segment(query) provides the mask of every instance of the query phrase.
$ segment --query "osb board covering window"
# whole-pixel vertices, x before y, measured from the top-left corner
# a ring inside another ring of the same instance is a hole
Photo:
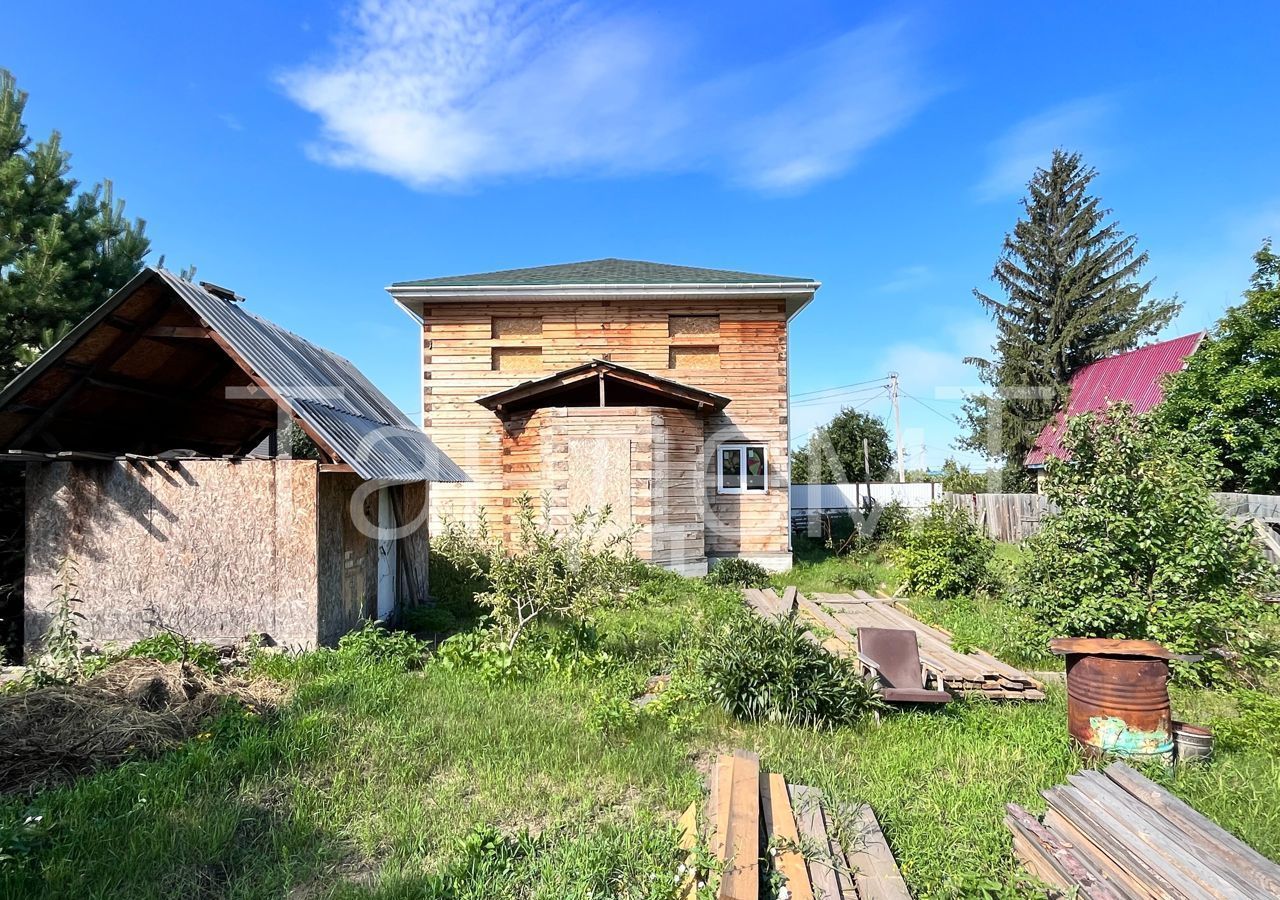
[[[517,372],[532,372],[542,370],[542,351],[540,347],[503,347],[492,349],[491,366],[492,371]]]
[[[691,336],[719,335],[719,315],[669,315],[669,337]]]
[[[629,528],[632,522],[631,497],[631,439],[623,437],[593,437],[589,438],[571,438],[567,441],[568,453],[568,502],[570,514],[575,515],[588,508],[595,512],[601,511],[607,504],[610,508],[610,518],[605,532],[614,533]]]
[[[491,326],[492,338],[497,339],[537,336],[542,334],[542,319],[538,317],[493,317]]]
[[[674,346],[669,349],[669,369],[715,369],[720,367],[719,347],[715,346]]]

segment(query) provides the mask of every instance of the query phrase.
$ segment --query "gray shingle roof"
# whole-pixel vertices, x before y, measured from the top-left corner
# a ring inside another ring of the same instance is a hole
[[[811,284],[813,279],[674,265],[612,258],[571,263],[398,282],[393,287],[596,285],[736,284]]]

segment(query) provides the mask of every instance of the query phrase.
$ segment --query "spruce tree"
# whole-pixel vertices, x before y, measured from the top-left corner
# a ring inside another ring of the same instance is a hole
[[[1153,282],[1139,280],[1149,256],[1137,249],[1137,237],[1123,233],[1088,187],[1097,174],[1078,154],[1055,149],[1049,168],[1038,169],[1029,183],[1022,216],[1006,239],[992,276],[1005,295],[1001,299],[976,289],[973,294],[996,321],[997,333],[993,359],[968,358],[991,391],[969,401],[965,410],[969,432],[961,443],[1003,461],[1013,489],[1025,486],[1023,460],[1056,407],[1065,401],[1070,377],[1080,368],[1099,359],[1136,347],[1141,340],[1157,333],[1179,310],[1176,300],[1148,299]]]

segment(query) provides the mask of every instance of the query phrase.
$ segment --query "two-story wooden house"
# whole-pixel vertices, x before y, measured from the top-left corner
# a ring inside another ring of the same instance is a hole
[[[562,523],[584,508],[612,507],[614,523],[635,528],[633,546],[640,557],[687,574],[699,574],[719,558],[744,557],[778,570],[790,567],[787,324],[812,298],[820,283],[806,279],[612,259],[396,283],[387,290],[422,326],[424,426],[436,444],[469,474],[471,482],[438,486],[431,494],[433,522],[448,518],[474,524],[482,508],[490,528],[509,535],[516,499],[523,493],[548,500],[553,522]]]

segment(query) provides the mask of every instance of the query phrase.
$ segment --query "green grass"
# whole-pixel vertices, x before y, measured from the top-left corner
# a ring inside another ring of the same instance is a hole
[[[1023,879],[1001,821],[1007,801],[1044,809],[1038,793],[1085,765],[1066,739],[1064,694],[1053,687],[1043,704],[957,702],[940,712],[889,714],[879,727],[868,722],[826,733],[732,722],[713,709],[695,708],[687,728],[672,732],[661,719],[639,716],[603,731],[593,726],[606,702],[627,696],[651,675],[671,669],[700,615],[734,601],[735,594],[670,576],[647,583],[629,602],[597,617],[604,663],[565,674],[542,673],[513,684],[489,685],[472,673],[431,666],[414,673],[329,653],[273,665],[297,686],[290,704],[273,720],[228,713],[208,735],[156,761],[132,763],[32,799],[0,801],[0,851],[15,858],[0,864],[0,897],[602,898],[670,897],[676,856],[675,817],[699,795],[704,767],[714,751],[737,747],[757,749],[766,767],[823,789],[835,803],[871,802],[916,897],[971,897],[984,881],[1014,886]],[[1174,791],[1270,856],[1280,857],[1280,759],[1272,749],[1224,749],[1212,765],[1158,774]],[[995,604],[927,610],[958,633],[966,620],[976,639],[996,641],[1004,629],[980,623],[1009,613]],[[1233,695],[1178,690],[1174,708],[1205,720],[1239,715]],[[818,591],[846,566],[888,567],[878,557],[861,562],[821,560],[814,554],[787,581]],[[19,836],[12,826],[37,812],[44,816],[42,833]]]

